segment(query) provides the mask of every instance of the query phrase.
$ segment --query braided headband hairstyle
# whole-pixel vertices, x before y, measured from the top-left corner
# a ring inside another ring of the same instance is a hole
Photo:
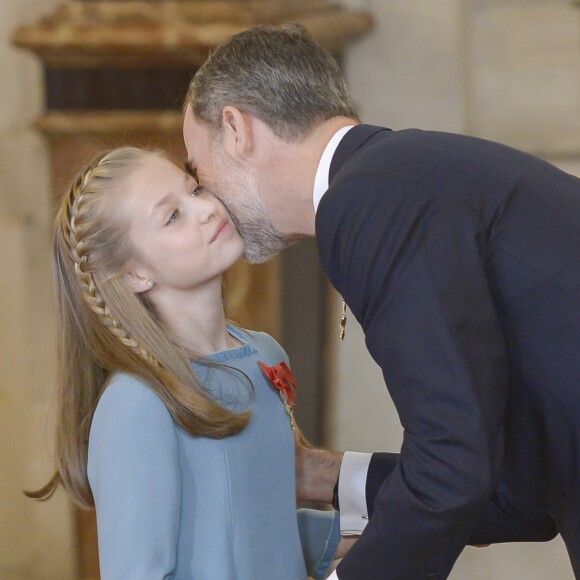
[[[222,407],[208,395],[198,382],[187,353],[160,324],[150,304],[140,295],[135,295],[124,281],[124,267],[135,252],[128,243],[127,226],[116,213],[116,196],[120,195],[126,178],[149,156],[156,153],[136,148],[127,147],[100,154],[78,174],[63,199],[57,216],[54,239],[54,272],[59,322],[58,351],[58,378],[56,400],[55,475],[41,490],[24,493],[36,499],[48,499],[61,483],[78,505],[87,508],[94,505],[87,477],[88,440],[91,420],[100,395],[113,371],[125,371],[142,379],[158,394],[175,420],[192,435],[220,438],[238,433],[248,424],[250,412],[238,413]]]

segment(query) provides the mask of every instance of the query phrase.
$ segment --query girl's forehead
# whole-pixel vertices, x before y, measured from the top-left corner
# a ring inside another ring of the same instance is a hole
[[[180,168],[166,158],[156,154],[152,154],[143,160],[129,175],[125,183],[117,211],[124,213],[131,223],[150,223],[155,212],[166,205],[185,189],[190,187],[191,178]]]
[[[156,180],[169,182],[175,179],[177,179],[184,174],[184,170],[180,168],[168,159],[159,154],[153,153],[146,157],[143,161],[136,169],[136,174],[140,174],[143,178],[148,179],[155,178]]]
[[[130,173],[127,180],[129,187],[137,186],[139,190],[148,189],[161,186],[165,184],[169,185],[177,179],[179,175],[184,173],[175,164],[163,157],[157,154],[151,154],[142,160]]]

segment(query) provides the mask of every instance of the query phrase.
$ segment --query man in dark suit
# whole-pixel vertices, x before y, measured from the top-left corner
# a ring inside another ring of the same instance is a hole
[[[567,546],[575,573],[580,578],[580,180],[532,156],[495,143],[464,136],[414,130],[396,131],[358,124],[337,65],[300,27],[257,28],[239,34],[220,45],[192,80],[183,124],[189,161],[202,186],[219,195],[232,212],[247,243],[247,258],[257,262],[268,258],[295,237],[316,234],[321,259],[329,277],[363,327],[369,352],[381,367],[405,431],[401,454],[379,454],[347,465],[340,454],[298,446],[298,485],[303,498],[330,500],[340,470],[337,496],[343,510],[353,502],[346,481],[358,469],[363,475],[363,535],[334,573],[340,580],[446,578],[465,544],[525,540],[545,541],[560,532]]]

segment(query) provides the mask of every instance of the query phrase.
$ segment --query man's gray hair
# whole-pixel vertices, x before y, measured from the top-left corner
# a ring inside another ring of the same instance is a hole
[[[335,59],[317,43],[301,25],[283,25],[279,27],[258,26],[234,35],[216,48],[192,79],[185,104],[191,104],[194,115],[212,126],[213,130],[221,132],[221,115],[224,107],[230,105],[252,114],[263,121],[279,138],[289,141],[305,136],[318,124],[335,116],[345,116],[358,121],[358,116],[350,100],[342,73]]]

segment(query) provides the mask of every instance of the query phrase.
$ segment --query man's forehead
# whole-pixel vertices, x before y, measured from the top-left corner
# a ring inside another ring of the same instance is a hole
[[[184,139],[187,151],[187,161],[185,164],[185,170],[199,182],[200,177],[206,173],[211,165],[212,148],[211,129],[210,125],[194,115],[190,105],[185,111],[184,126]]]
[[[190,175],[199,183],[197,168],[193,163],[192,160],[189,159],[184,162],[184,167],[186,172]]]
[[[211,129],[207,124],[200,120],[196,119],[191,111],[187,111],[184,123],[184,137],[190,158],[195,157],[210,147],[211,141]]]
[[[186,172],[192,175],[196,172],[197,161],[195,137],[196,137],[194,127],[193,113],[189,105],[185,112],[183,126],[183,135],[187,153],[187,159],[184,164]]]

